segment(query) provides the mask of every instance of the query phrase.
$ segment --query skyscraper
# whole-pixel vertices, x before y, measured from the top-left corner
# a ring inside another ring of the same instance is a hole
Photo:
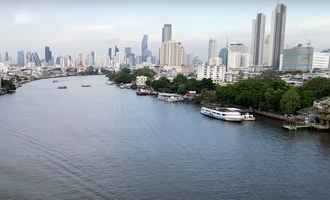
[[[180,66],[184,64],[184,49],[181,43],[180,42],[170,41],[166,41],[168,42],[163,42],[160,49],[160,65],[163,66]]]
[[[37,52],[33,52],[35,53],[32,53],[32,59],[36,67],[37,66],[41,66],[41,61]]]
[[[119,53],[119,49],[116,45],[115,47],[114,50],[115,48],[114,55],[114,56],[118,55],[116,54]]]
[[[226,67],[228,63],[228,48],[222,48],[219,53],[219,57],[220,57],[222,61],[222,65],[223,63]]]
[[[52,52],[50,51],[50,47],[46,46],[45,49],[45,61],[47,64],[51,64],[50,63],[52,59]]]
[[[263,61],[263,65],[266,66],[270,66],[271,64],[269,62],[269,56],[270,50],[271,40],[270,42],[271,37],[270,34],[267,34],[264,39],[264,46]]]
[[[208,62],[210,62],[210,60],[216,57],[217,57],[216,52],[216,41],[214,39],[210,39],[209,41],[208,52]]]
[[[265,28],[265,15],[261,13],[258,13],[256,17],[256,19],[253,19],[252,26],[252,33],[251,52],[251,64],[254,66],[259,66],[263,65],[264,42]]]
[[[112,58],[112,48],[109,48],[108,51],[108,56],[111,60]]]
[[[274,70],[279,70],[280,62],[280,57],[284,47],[285,35],[286,18],[287,12],[287,7],[283,4],[278,4],[273,12],[272,20],[271,33],[271,41],[269,58],[269,62],[271,66],[272,66]]]
[[[90,64],[91,66],[95,66],[96,64],[96,60],[95,51],[92,51],[90,55]]]
[[[164,42],[172,40],[172,25],[170,24],[164,24],[163,28],[162,29],[162,42]]]
[[[131,53],[132,55],[132,48],[130,47],[126,47],[125,50],[125,56],[128,57]]]
[[[303,71],[307,72],[311,70],[312,69],[313,59],[313,51],[314,51],[313,47],[309,46],[303,46],[302,44],[298,44],[297,46],[292,48],[283,50],[283,54],[282,71]]]
[[[152,56],[151,52],[148,48],[148,35],[144,35],[142,41],[141,46],[141,50],[142,62],[147,62],[147,58]]]
[[[6,63],[7,62],[9,61],[9,53],[7,52],[5,52],[5,59],[4,57]]]
[[[228,69],[231,70],[238,70],[242,68],[248,67],[248,63],[249,55],[247,46],[241,43],[231,43],[228,49]]]
[[[25,60],[24,51],[18,51],[17,54],[17,65],[23,67],[25,64]]]

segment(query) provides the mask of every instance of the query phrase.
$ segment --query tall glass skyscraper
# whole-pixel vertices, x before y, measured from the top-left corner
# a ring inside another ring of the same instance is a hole
[[[259,66],[263,65],[264,42],[265,28],[265,15],[261,13],[258,13],[256,19],[253,20],[252,25],[252,33],[251,52],[251,64],[254,66]]]
[[[142,60],[141,61],[143,62],[147,62],[149,57],[150,60],[152,56],[152,55],[151,51],[148,48],[148,35],[144,35],[142,40],[141,47],[141,58]]]
[[[51,64],[50,63],[52,59],[52,53],[50,49],[50,47],[46,46],[45,49],[45,60],[47,64]]]
[[[22,66],[23,67],[25,63],[25,60],[24,51],[18,51],[17,54],[17,64],[18,66]]]
[[[281,53],[283,52],[285,37],[285,29],[286,23],[287,7],[283,4],[278,4],[273,12],[272,20],[271,35],[271,42],[269,58],[269,62],[271,66],[272,66],[274,70],[279,70]]]
[[[222,48],[219,53],[219,57],[221,58],[223,64],[227,66],[228,62],[228,48]]]

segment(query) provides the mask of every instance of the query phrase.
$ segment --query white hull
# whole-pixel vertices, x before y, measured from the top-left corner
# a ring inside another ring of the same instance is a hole
[[[225,121],[237,122],[241,122],[243,121],[243,117],[239,112],[221,111],[211,109],[203,107],[201,109],[201,114],[205,115],[209,117]]]

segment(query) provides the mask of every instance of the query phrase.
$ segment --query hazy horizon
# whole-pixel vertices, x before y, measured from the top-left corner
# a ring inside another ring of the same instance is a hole
[[[96,0],[92,2],[73,0],[42,1],[38,0],[26,1],[20,0],[16,1],[1,1],[2,9],[0,16],[2,20],[0,35],[0,52],[2,56],[6,50],[15,58],[17,50],[38,51],[43,58],[43,49],[47,44],[58,55],[85,53],[95,50],[98,56],[105,56],[108,48],[116,45],[121,48],[132,47],[135,54],[140,56],[140,47],[143,34],[149,34],[149,45],[154,55],[158,55],[161,38],[161,29],[164,23],[171,23],[173,28],[173,40],[182,42],[185,48],[185,52],[205,58],[207,54],[208,40],[212,38],[216,39],[218,49],[224,46],[227,38],[231,41],[238,41],[250,46],[251,36],[251,24],[257,13],[262,11],[266,16],[266,31],[270,30],[271,14],[278,1],[259,1],[255,0],[245,1],[214,1],[210,0],[198,1],[143,1],[136,2],[131,0],[121,1],[112,1]],[[299,43],[306,43],[310,41],[316,50],[330,48],[330,14],[328,10],[330,3],[326,1],[302,1],[289,0],[280,2],[287,5],[286,48]]]

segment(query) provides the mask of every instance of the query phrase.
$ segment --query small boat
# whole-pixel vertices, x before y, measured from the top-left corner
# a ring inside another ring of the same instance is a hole
[[[240,112],[237,111],[232,109],[223,108],[219,110],[217,109],[213,109],[205,107],[202,107],[200,112],[204,115],[209,117],[221,120],[235,122],[242,122],[244,119]]]
[[[242,115],[245,122],[246,121],[255,121],[256,119],[254,116],[254,115],[247,113],[246,113]]]
[[[132,85],[131,83],[126,83],[128,84],[121,84],[119,87],[122,89],[131,89]]]
[[[81,85],[81,87],[91,87],[91,85],[86,84],[82,84],[84,85]]]
[[[182,95],[170,93],[158,93],[158,99],[164,101],[173,103],[175,102],[179,102],[184,101],[184,99]]]
[[[57,89],[67,89],[67,86],[58,86]]]
[[[54,80],[51,82],[55,83],[60,82],[58,80]]]
[[[149,96],[147,95],[152,96],[157,95],[157,92],[153,91],[154,90],[140,88],[138,90],[137,88],[136,95],[141,96]]]
[[[106,84],[109,85],[115,85],[115,83],[111,81],[107,81]]]

